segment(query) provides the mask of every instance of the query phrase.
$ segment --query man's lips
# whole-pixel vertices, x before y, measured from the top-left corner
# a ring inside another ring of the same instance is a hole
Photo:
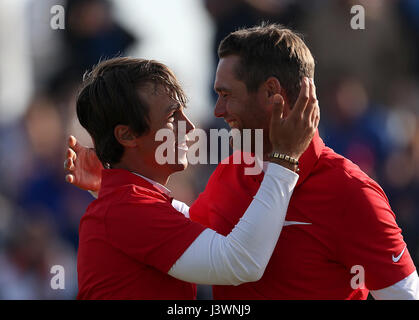
[[[238,121],[234,120],[226,120],[226,121],[230,127],[231,128],[238,128],[239,124]]]

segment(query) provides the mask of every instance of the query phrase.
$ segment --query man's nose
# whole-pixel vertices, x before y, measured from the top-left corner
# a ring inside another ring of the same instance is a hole
[[[186,125],[186,132],[187,134],[191,131],[195,129],[195,127],[191,120],[185,115],[183,115],[183,117],[184,119],[181,120],[185,121]]]
[[[218,98],[215,106],[214,113],[215,117],[220,118],[220,117],[224,117],[226,111],[225,104],[220,98]]]

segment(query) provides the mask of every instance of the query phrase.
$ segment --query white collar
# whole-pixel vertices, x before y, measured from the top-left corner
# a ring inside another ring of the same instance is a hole
[[[154,186],[160,191],[168,196],[170,196],[171,192],[169,189],[157,182],[141,175],[135,172],[131,172],[133,171],[130,172],[140,177],[149,182]]]

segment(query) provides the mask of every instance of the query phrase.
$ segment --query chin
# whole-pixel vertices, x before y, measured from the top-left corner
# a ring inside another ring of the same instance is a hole
[[[176,150],[179,152],[176,152],[175,157],[177,159],[176,163],[170,165],[171,170],[173,170],[173,172],[176,172],[185,170],[188,166],[187,152],[182,150]]]
[[[185,170],[188,166],[188,161],[186,153],[182,155],[180,159],[178,159],[178,164],[180,167],[181,165],[183,169],[181,170]]]
[[[171,164],[170,167],[170,169],[173,173],[185,170],[187,168],[188,164],[187,162],[185,163],[181,162],[176,164]]]

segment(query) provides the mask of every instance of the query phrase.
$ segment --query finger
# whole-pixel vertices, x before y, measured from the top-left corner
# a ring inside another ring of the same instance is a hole
[[[71,184],[73,184],[75,179],[74,177],[75,176],[71,174],[67,174],[65,177],[65,181]]]
[[[68,142],[70,148],[72,148],[76,153],[80,151],[82,148],[82,147],[74,136],[70,135]]]
[[[299,95],[291,113],[291,115],[298,116],[302,116],[305,109],[306,108],[309,97],[309,87],[308,78],[306,77],[305,76],[301,82],[301,87]]]
[[[66,154],[66,158],[68,159],[72,159],[74,162],[77,158],[77,154],[74,151],[73,149],[69,148],[68,147]]]
[[[307,122],[312,120],[313,118],[314,120],[314,114],[317,110],[318,102],[315,96],[315,88],[314,83],[312,79],[310,79],[309,82],[309,98],[306,109],[305,108],[304,114],[304,118]]]
[[[70,159],[66,159],[64,163],[64,166],[65,170],[72,171],[75,169],[74,163],[71,158]]]
[[[320,110],[318,104],[318,102],[316,102],[315,107],[311,115],[311,123],[315,124],[316,118],[320,118]]]
[[[312,83],[314,91],[313,89],[313,95],[315,99],[317,99],[316,88],[314,81],[314,79],[312,78],[310,78],[311,83]]]
[[[74,136],[70,135],[68,141],[68,143],[69,147],[73,148],[76,145],[77,141],[77,140]]]
[[[280,119],[283,117],[284,105],[284,100],[280,94],[275,94],[273,97],[273,104],[272,115],[273,119]]]
[[[320,118],[320,111],[318,108],[318,113],[316,115],[314,123],[316,129],[317,129],[319,124]]]
[[[308,79],[309,97],[306,107],[304,110],[303,115],[303,119],[307,122],[310,120],[314,109],[314,104],[316,101],[316,99],[314,99],[313,92],[314,91],[313,86],[311,79]]]

